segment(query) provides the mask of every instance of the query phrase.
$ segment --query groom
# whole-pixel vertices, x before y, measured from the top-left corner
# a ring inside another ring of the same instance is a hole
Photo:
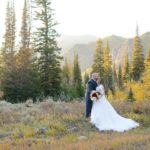
[[[93,103],[91,99],[90,98],[91,91],[96,90],[97,84],[96,80],[97,81],[99,77],[99,74],[97,73],[93,73],[91,79],[88,81],[87,86],[85,98],[86,98],[86,118],[90,117],[91,113],[92,105]]]

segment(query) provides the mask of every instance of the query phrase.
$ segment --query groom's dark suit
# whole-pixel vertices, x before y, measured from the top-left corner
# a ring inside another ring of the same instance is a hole
[[[95,81],[92,79],[90,79],[87,84],[87,88],[85,97],[86,99],[86,117],[89,117],[91,115],[91,111],[93,102],[91,101],[90,96],[92,90],[96,90],[97,85],[96,81]]]

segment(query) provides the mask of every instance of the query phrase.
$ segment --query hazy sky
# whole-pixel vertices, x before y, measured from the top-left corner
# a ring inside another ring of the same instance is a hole
[[[60,34],[75,35],[81,35],[86,34],[95,35],[101,37],[103,37],[114,34],[126,37],[133,37],[135,34],[136,21],[138,21],[140,32],[140,34],[150,30],[150,0],[52,0],[52,6],[55,10],[55,20],[61,23],[57,27],[57,29]],[[0,37],[2,37],[4,31],[5,13],[6,4],[7,0],[1,0],[0,5]],[[16,4],[17,18],[17,22],[20,22],[22,6],[24,0],[15,0]]]

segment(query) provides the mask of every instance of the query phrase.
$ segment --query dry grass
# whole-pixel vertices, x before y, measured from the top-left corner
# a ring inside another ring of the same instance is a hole
[[[150,148],[150,101],[142,101],[136,102],[132,104],[124,101],[116,102],[112,102],[112,104],[119,113],[124,116],[132,118],[136,120],[140,123],[140,127],[136,129],[124,133],[110,132],[100,132],[95,128],[91,127],[88,121],[84,118],[85,103],[76,101],[68,103],[60,102],[54,102],[50,100],[44,100],[46,101],[36,104],[30,108],[26,108],[24,104],[16,105],[7,110],[4,109],[0,111],[0,150],[65,150],[121,150],[149,150]],[[37,132],[37,130],[42,127],[48,129],[43,132]],[[1,135],[5,135],[4,137]]]

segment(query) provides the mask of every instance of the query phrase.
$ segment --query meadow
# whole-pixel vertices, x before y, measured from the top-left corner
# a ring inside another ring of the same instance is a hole
[[[107,132],[99,132],[96,128],[91,125],[84,115],[85,107],[85,102],[83,101],[75,100],[71,102],[55,102],[49,98],[42,101],[44,102],[39,102],[29,105],[27,103],[17,104],[13,104],[2,101],[0,103],[0,150],[149,150],[150,148],[150,101],[136,101],[132,103],[125,101],[111,101],[112,105],[114,106],[118,113],[126,117],[132,118],[140,123],[140,127],[123,133],[119,133],[111,131]]]

